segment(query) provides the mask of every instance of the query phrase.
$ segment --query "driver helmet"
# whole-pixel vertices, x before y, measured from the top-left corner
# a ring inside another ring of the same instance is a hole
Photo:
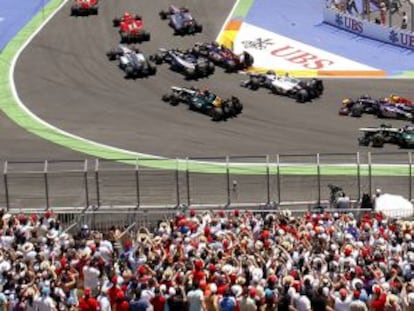
[[[129,12],[125,12],[123,18],[125,19],[123,20],[128,20],[132,18],[131,14]]]
[[[219,44],[216,42],[214,41],[210,44],[214,47],[219,47]]]
[[[347,105],[352,101],[348,98],[347,98],[343,100],[342,103],[343,105]]]
[[[268,75],[276,75],[274,71],[273,70],[269,70],[265,73]]]
[[[391,101],[394,102],[398,102],[400,98],[399,96],[392,94],[390,96]]]
[[[289,77],[289,72],[286,72],[285,75],[285,77]]]

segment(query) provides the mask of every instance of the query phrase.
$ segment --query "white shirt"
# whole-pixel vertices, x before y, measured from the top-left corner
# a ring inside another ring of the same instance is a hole
[[[339,298],[335,298],[335,305],[334,307],[335,311],[349,311],[350,309],[350,305],[352,301],[352,297],[350,296],[349,296],[344,300],[343,300]]]
[[[189,304],[189,311],[201,311],[202,309],[202,301],[204,300],[204,296],[202,291],[201,289],[197,289],[195,290],[190,290],[187,295],[187,299]]]
[[[35,299],[36,310],[37,309],[39,311],[50,311],[54,310],[55,306],[55,302],[53,300],[50,296],[42,296]]]
[[[100,311],[112,311],[110,303],[109,298],[103,295],[99,295],[97,299],[99,303],[100,307]]]
[[[299,311],[307,311],[311,310],[311,303],[309,299],[306,295],[301,295],[296,301],[296,306],[298,310]]]
[[[92,289],[96,289],[97,288],[99,284],[99,280],[100,272],[99,270],[93,267],[89,266],[85,266],[83,267],[84,281],[84,287],[88,287]]]

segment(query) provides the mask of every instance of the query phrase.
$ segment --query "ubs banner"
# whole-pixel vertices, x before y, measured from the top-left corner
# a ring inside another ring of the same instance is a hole
[[[377,40],[394,45],[414,50],[414,33],[395,28],[392,28],[380,25],[364,20],[359,19],[351,15],[344,13],[340,13],[325,7],[323,16],[324,22],[334,26],[354,33],[363,36]]]

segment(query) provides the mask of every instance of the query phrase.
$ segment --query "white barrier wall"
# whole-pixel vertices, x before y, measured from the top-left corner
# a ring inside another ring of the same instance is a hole
[[[366,37],[381,41],[390,44],[414,50],[414,33],[396,28],[392,28],[357,18],[351,15],[333,10],[329,8],[324,8],[323,17],[324,22],[331,25],[354,33]]]

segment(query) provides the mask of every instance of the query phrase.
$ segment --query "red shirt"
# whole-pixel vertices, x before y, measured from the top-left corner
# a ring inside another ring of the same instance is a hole
[[[167,299],[163,296],[160,295],[156,296],[150,301],[153,306],[153,310],[156,311],[164,311],[166,300]]]
[[[115,304],[115,308],[113,308],[117,311],[129,311],[129,303],[127,301],[123,300],[122,302],[118,302]]]
[[[99,310],[99,304],[97,300],[95,298],[91,297],[85,298],[87,297],[84,297],[79,300],[79,310],[82,311],[95,311]]]
[[[116,286],[112,286],[112,287],[108,289],[108,295],[110,302],[110,303],[112,307],[115,303],[119,292],[122,292],[122,290]]]
[[[386,294],[381,294],[380,297],[377,298],[372,300],[371,305],[372,310],[375,311],[384,311],[385,309],[386,298],[387,298]]]

